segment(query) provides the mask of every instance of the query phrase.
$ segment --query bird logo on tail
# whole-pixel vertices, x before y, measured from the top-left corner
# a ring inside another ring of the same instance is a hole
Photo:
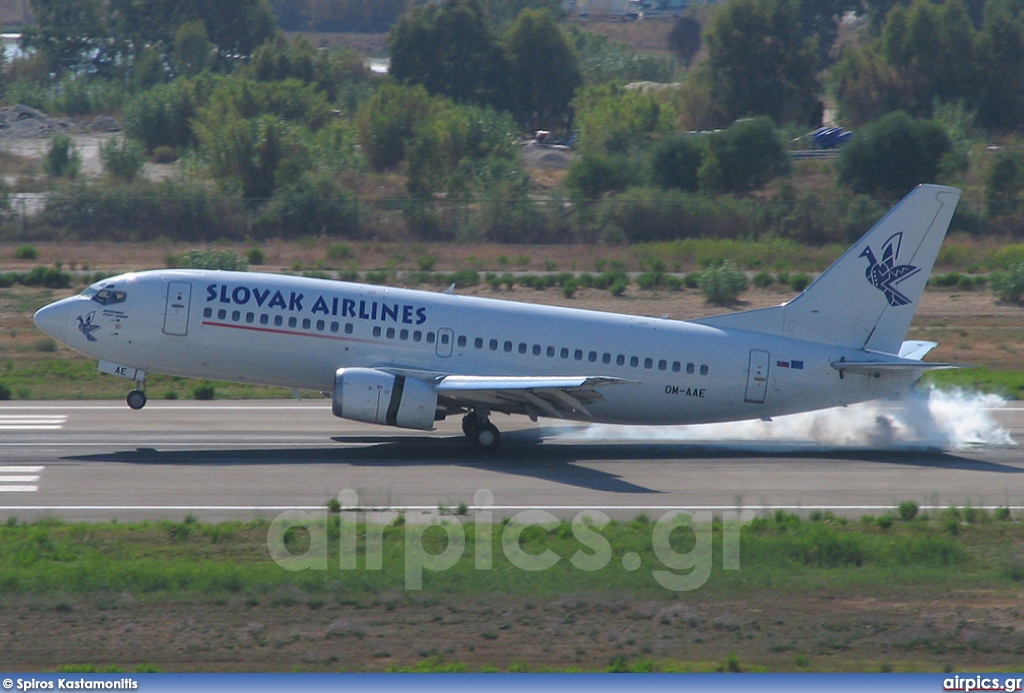
[[[882,250],[882,257],[879,262],[869,245],[859,256],[868,258],[869,265],[865,273],[869,282],[884,294],[890,307],[908,305],[913,301],[897,289],[896,285],[921,271],[919,267],[908,264],[897,265],[902,237],[902,233],[895,233],[884,243]]]

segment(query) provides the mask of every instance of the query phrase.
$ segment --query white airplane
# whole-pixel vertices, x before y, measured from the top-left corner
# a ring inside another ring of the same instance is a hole
[[[137,381],[126,401],[133,410],[144,407],[147,372],[317,390],[333,398],[333,414],[344,419],[429,431],[437,421],[461,413],[465,436],[484,449],[496,448],[501,437],[490,416],[499,413],[620,424],[683,424],[758,419],[905,394],[928,369],[950,366],[921,361],[935,343],[903,341],[961,194],[956,188],[921,184],[796,298],[780,306],[687,321],[642,317],[343,282],[258,273],[197,270],[156,270],[125,274],[98,282],[78,295],[41,308],[33,317],[40,330],[99,362],[98,370]]]

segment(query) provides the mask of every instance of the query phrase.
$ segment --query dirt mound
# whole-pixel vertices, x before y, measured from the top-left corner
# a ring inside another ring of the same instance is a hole
[[[0,138],[14,139],[19,138],[48,138],[61,132],[68,133],[76,132],[82,129],[82,124],[75,120],[68,118],[53,118],[33,108],[22,105],[18,105],[8,108],[0,108]]]
[[[527,168],[565,170],[577,156],[566,146],[540,144],[535,140],[530,140],[522,145],[521,156],[523,163]]]

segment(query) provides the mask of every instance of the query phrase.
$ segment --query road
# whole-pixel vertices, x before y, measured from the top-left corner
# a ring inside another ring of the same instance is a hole
[[[502,448],[495,454],[480,453],[463,439],[457,418],[442,422],[435,432],[406,431],[334,419],[328,400],[237,402],[151,402],[139,413],[118,402],[0,402],[0,517],[101,520],[180,519],[190,513],[204,521],[259,517],[270,519],[286,509],[323,509],[328,500],[349,489],[346,503],[366,508],[436,511],[439,506],[488,506],[494,517],[510,516],[526,508],[542,508],[567,518],[591,508],[628,519],[642,512],[653,518],[674,509],[830,510],[843,515],[879,514],[901,501],[912,500],[925,507],[1007,507],[1024,512],[1024,455],[1011,439],[1024,440],[1024,408],[975,398],[895,411],[884,404],[747,424],[665,429],[594,427],[503,417],[493,419],[503,433]]]

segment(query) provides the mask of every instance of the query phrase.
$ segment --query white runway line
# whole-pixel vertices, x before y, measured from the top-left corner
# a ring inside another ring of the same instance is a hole
[[[53,415],[49,416],[36,414],[28,415],[10,415],[0,413],[0,431],[25,431],[58,430],[62,429],[67,420],[68,415]]]
[[[896,505],[793,505],[782,504],[748,505],[688,505],[670,506],[666,505],[644,506],[598,505],[540,505],[490,506],[469,506],[466,512],[487,511],[557,510],[656,511],[774,511],[778,510],[795,511],[835,511],[854,510],[881,511],[898,509]],[[0,512],[24,510],[49,511],[205,511],[278,512],[291,510],[328,512],[327,506],[322,505],[278,505],[256,506],[230,505],[219,506],[189,505],[32,505],[0,506]],[[403,505],[399,506],[368,506],[342,510],[343,513],[360,512],[438,512],[438,505]],[[970,505],[971,509],[991,511],[1004,508],[1014,511],[1024,510],[1024,505]],[[945,511],[951,505],[920,505],[919,511]],[[458,518],[458,515],[448,514],[444,517]]]
[[[15,493],[36,492],[40,489],[36,484],[41,479],[39,475],[46,467],[38,465],[8,465],[0,467],[0,493]]]

